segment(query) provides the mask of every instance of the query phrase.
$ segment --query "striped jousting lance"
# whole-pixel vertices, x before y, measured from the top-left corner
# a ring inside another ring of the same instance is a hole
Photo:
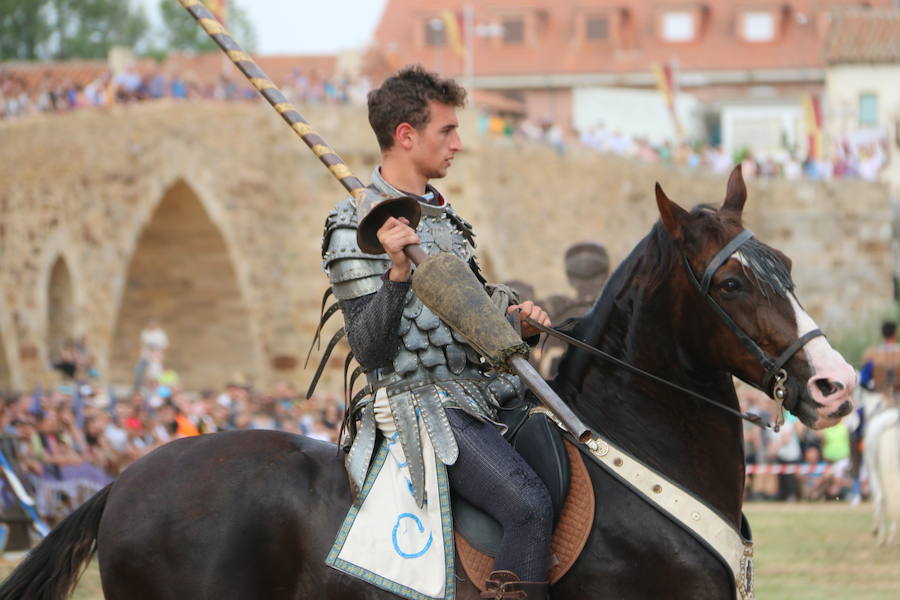
[[[357,242],[362,252],[381,255],[384,251],[376,236],[377,229],[389,216],[406,217],[413,228],[419,223],[420,210],[418,201],[408,197],[388,198],[363,185],[339,156],[299,113],[250,56],[244,52],[223,26],[199,0],[178,0],[251,83],[292,128],[349,193],[354,197],[359,218]],[[593,434],[558,396],[521,353],[514,352],[502,361],[521,377],[537,396],[577,439],[584,441],[591,440]],[[478,301],[493,307],[483,289],[466,266],[459,260],[463,267],[461,274],[457,264],[445,265],[457,270],[456,279],[451,279],[458,287],[466,276],[477,290],[472,296]],[[500,352],[485,352],[485,356],[497,356],[506,351],[493,343],[514,332],[501,315],[499,325],[508,329],[498,332],[497,340],[482,339],[481,348],[493,347]],[[417,275],[421,274],[428,256],[419,244],[407,246],[403,252],[418,266]],[[506,346],[511,350],[520,345],[521,339],[509,339]],[[420,291],[414,277],[413,288],[421,298],[424,290]],[[474,346],[473,330],[464,335]],[[431,304],[427,303],[433,310],[439,300],[436,296]],[[440,270],[436,263],[432,262],[432,271]],[[462,304],[451,309],[466,309]]]
[[[178,0],[256,89],[282,117],[342,185],[354,198],[358,215],[362,216],[358,232],[358,244],[363,251],[374,254],[380,254],[384,251],[377,239],[376,233],[379,226],[390,216],[405,217],[414,229],[420,220],[420,207],[416,200],[408,197],[388,198],[367,187],[352,173],[347,165],[322,137],[311,126],[251,57],[240,46],[200,0]],[[406,252],[415,263],[428,257],[419,246],[410,246]]]
[[[199,24],[250,82],[291,127],[348,192],[359,202],[363,202],[367,194],[365,185],[352,174],[349,168],[336,152],[310,125],[251,57],[243,50],[222,25],[200,0],[179,0],[180,4],[196,19]]]

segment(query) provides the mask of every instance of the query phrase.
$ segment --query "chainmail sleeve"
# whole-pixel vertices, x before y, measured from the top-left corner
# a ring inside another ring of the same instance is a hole
[[[383,284],[377,292],[356,298],[342,300],[340,304],[343,311],[348,342],[358,363],[367,371],[389,366],[399,351],[401,342],[399,331],[400,320],[408,292],[411,286],[410,281],[397,282],[384,278]]]

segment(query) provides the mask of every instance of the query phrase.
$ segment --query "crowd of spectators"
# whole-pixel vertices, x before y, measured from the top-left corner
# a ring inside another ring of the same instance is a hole
[[[142,350],[131,391],[117,394],[113,387],[99,390],[92,358],[82,340],[65,343],[52,364],[61,374],[61,384],[5,397],[0,404],[0,445],[28,492],[33,496],[39,516],[52,526],[117,476],[134,461],[159,446],[177,438],[240,429],[269,429],[301,434],[325,441],[337,442],[344,407],[337,394],[324,393],[307,399],[289,383],[280,383],[267,390],[255,388],[238,372],[222,388],[191,392],[180,387],[178,374],[162,365],[165,344],[159,342],[162,330],[152,322],[142,334]],[[8,481],[0,478],[0,498],[7,509],[18,502]]]
[[[857,438],[852,435],[860,422],[852,416],[832,427],[818,431],[806,427],[797,418],[785,411],[785,422],[777,432],[770,429],[764,430],[748,422],[744,424],[744,449],[747,466],[746,498],[753,500],[787,500],[792,501],[843,500],[857,503],[867,494],[866,477],[860,463],[861,456],[853,447]],[[741,391],[740,399],[743,411],[762,417],[763,422],[771,423],[775,421],[775,404],[764,393],[748,388]]]
[[[282,89],[286,96],[293,102],[301,104],[352,104],[361,106],[366,104],[366,97],[372,87],[371,80],[365,75],[355,79],[343,76],[328,78],[323,76],[315,70],[305,71],[301,69],[293,69],[290,75],[282,84]]]
[[[32,114],[60,112],[167,98],[182,99],[257,100],[257,93],[242,77],[221,75],[208,83],[201,83],[171,67],[130,69],[114,74],[108,70],[99,72],[87,83],[76,82],[70,77],[48,70],[35,82],[19,73],[0,67],[0,119],[18,118]],[[736,162],[742,162],[744,178],[765,177],[822,180],[837,178],[852,178],[877,181],[888,162],[887,137],[843,139],[837,142],[829,159],[801,159],[796,152],[785,151],[756,157],[750,149],[743,149],[733,156],[714,145],[702,142],[672,142],[654,143],[644,137],[634,137],[598,125],[577,133],[578,142],[582,148],[634,158],[641,161],[668,163],[715,173],[727,173]],[[355,79],[342,76],[327,77],[316,70],[295,68],[279,84],[290,101],[301,104],[347,104],[364,105],[372,82],[365,75]],[[551,121],[540,122],[483,110],[479,120],[479,133],[549,144],[562,156],[570,143],[562,126]]]
[[[307,399],[288,383],[280,383],[267,390],[255,388],[238,372],[221,388],[198,391],[183,390],[177,373],[164,367],[168,338],[156,322],[150,322],[141,334],[141,350],[130,392],[99,389],[93,358],[83,339],[64,343],[52,364],[61,374],[62,384],[5,397],[0,404],[0,448],[35,501],[38,515],[51,527],[116,477],[134,461],[163,444],[179,438],[224,431],[254,429],[280,430],[334,443],[338,442],[344,407],[339,395],[327,392]],[[866,477],[853,450],[854,430],[860,423],[852,418],[822,431],[813,431],[785,412],[785,421],[778,432],[744,423],[744,449],[747,462],[746,499],[755,500],[819,501],[842,500],[856,503],[867,495]],[[739,395],[743,411],[759,415],[764,422],[775,422],[775,405],[768,397],[751,388],[741,388]],[[0,500],[8,508],[18,503],[8,479],[0,479]]]
[[[876,135],[863,135],[839,140],[836,144],[831,159],[800,158],[797,151],[782,151],[763,156],[756,156],[751,149],[743,148],[735,155],[729,155],[721,147],[703,142],[674,142],[653,143],[645,138],[628,136],[617,130],[610,131],[601,126],[580,132],[579,141],[582,147],[597,151],[635,158],[644,162],[675,164],[692,169],[700,169],[719,174],[727,173],[735,163],[742,163],[742,172],[745,179],[778,177],[793,180],[799,179],[824,180],[843,178],[877,181],[888,162],[887,138]]]
[[[180,100],[200,99],[229,101],[256,100],[259,94],[241,77],[221,75],[209,83],[200,83],[195,78],[181,74],[170,68],[128,69],[114,75],[110,70],[100,71],[86,83],[77,82],[73,77],[57,74],[52,70],[44,71],[36,82],[18,72],[3,69],[0,65],[0,119],[14,119],[36,114],[64,112],[80,109],[108,107],[112,105],[170,98]],[[286,80],[279,83],[291,101],[301,103],[364,104],[366,94],[371,86],[368,78],[326,77],[313,70],[294,69]]]
[[[114,76],[109,70],[100,72],[86,84],[77,82],[70,77],[54,75],[53,71],[45,71],[38,83],[29,85],[28,80],[20,74],[0,69],[0,118],[7,119],[19,118],[36,114],[66,112],[79,109],[108,107],[115,104],[123,104],[163,98],[186,99],[198,98],[228,100],[255,99],[255,92],[246,86],[240,86],[229,78],[221,76],[212,84],[201,85],[183,77],[177,73],[167,74],[160,70],[151,70],[142,75],[133,70],[127,70]]]
[[[831,159],[799,159],[797,153],[786,150],[763,156],[756,156],[751,149],[743,148],[735,155],[728,154],[719,146],[704,142],[671,142],[655,143],[644,137],[627,135],[619,130],[609,130],[599,126],[575,133],[579,148],[626,157],[649,163],[663,163],[720,174],[727,174],[736,163],[741,163],[744,179],[763,178],[807,179],[811,180],[858,179],[877,182],[888,163],[887,137],[875,132],[864,132],[837,141]],[[539,122],[484,110],[479,118],[479,134],[550,145],[562,156],[571,144],[560,125],[552,121]]]

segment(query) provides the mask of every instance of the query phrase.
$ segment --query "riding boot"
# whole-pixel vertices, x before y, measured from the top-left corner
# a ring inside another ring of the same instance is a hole
[[[486,581],[486,590],[480,594],[480,598],[492,600],[546,600],[549,587],[549,582],[523,582],[512,571],[493,571]]]

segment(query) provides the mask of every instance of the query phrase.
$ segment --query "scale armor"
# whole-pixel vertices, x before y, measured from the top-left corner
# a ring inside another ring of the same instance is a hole
[[[456,461],[458,449],[444,410],[448,408],[460,409],[480,420],[496,421],[498,407],[507,399],[523,395],[523,389],[517,377],[490,372],[478,353],[421,301],[411,288],[407,294],[399,326],[401,347],[390,366],[366,373],[368,385],[362,397],[350,407],[349,418],[359,420],[345,463],[354,496],[357,500],[368,470],[376,439],[374,396],[379,389],[385,389],[403,450],[408,460],[414,495],[420,506],[424,503],[424,464],[422,460],[417,415],[421,416],[438,459],[449,465]],[[352,198],[346,198],[327,217],[323,242],[323,267],[329,276],[337,300],[352,299],[376,292],[382,284],[382,276],[391,266],[389,256],[364,254],[356,244],[357,216]],[[474,267],[474,237],[471,226],[446,205],[439,207],[421,202],[422,216],[417,229],[423,250],[429,255],[451,252]],[[383,181],[375,170],[374,185],[380,192],[395,196],[399,193]],[[516,301],[507,288],[501,288],[501,301],[505,306]]]

